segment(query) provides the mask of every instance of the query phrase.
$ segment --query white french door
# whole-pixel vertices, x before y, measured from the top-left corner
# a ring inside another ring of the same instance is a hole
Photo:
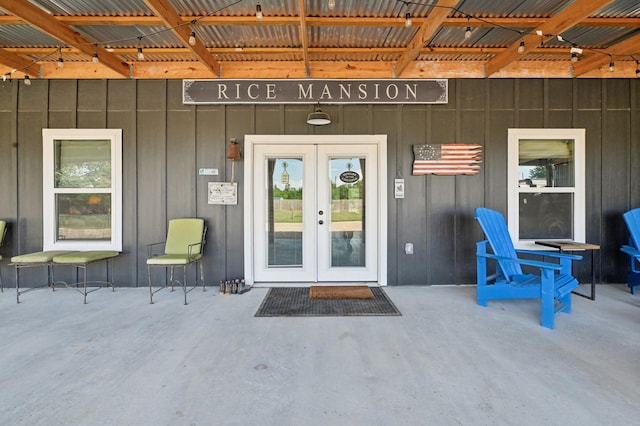
[[[299,143],[250,143],[246,150],[251,149],[251,184],[249,189],[253,194],[249,198],[252,209],[252,218],[245,233],[245,262],[250,261],[249,278],[255,283],[285,283],[380,282],[380,247],[381,231],[380,220],[379,145],[371,143],[340,143],[305,141],[303,136]],[[252,252],[247,257],[246,249]]]

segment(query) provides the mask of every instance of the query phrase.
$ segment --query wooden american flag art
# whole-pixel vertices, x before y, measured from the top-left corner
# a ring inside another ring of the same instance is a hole
[[[453,143],[449,144],[413,145],[414,154],[413,175],[425,175],[429,174],[442,175],[474,175],[478,173],[480,168],[482,149],[481,145],[474,144]]]

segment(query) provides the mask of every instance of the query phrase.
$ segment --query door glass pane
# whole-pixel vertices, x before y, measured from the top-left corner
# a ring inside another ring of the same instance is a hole
[[[365,173],[365,158],[333,158],[328,161],[331,180],[331,203],[330,222],[331,243],[330,247],[331,255],[331,267],[360,266],[365,266],[365,183],[364,179]]]
[[[302,219],[303,213],[302,205],[303,189],[303,158],[266,158],[267,180],[267,222],[266,226],[267,238],[267,267],[272,268],[301,268],[303,256],[303,223]]]

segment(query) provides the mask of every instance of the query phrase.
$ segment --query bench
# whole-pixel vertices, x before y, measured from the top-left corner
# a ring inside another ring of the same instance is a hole
[[[64,285],[81,293],[84,297],[84,303],[87,304],[87,295],[92,292],[102,287],[99,286],[91,290],[87,290],[87,283],[103,283],[109,286],[115,291],[114,285],[109,278],[110,272],[110,261],[119,255],[118,251],[101,250],[89,251],[58,251],[54,250],[31,253],[12,257],[10,265],[16,266],[16,297],[17,303],[20,303],[20,295],[32,290],[46,286],[51,287],[55,292],[55,287],[57,283]],[[45,284],[25,289],[21,291],[19,283],[19,271],[21,268],[38,267],[42,267],[47,266],[47,283]],[[53,265],[66,265],[76,268],[76,275],[81,268],[83,271],[83,280],[75,283],[68,283],[64,281],[54,281]],[[107,277],[106,281],[87,281],[87,269],[88,265],[100,261],[106,261]],[[81,289],[78,287],[82,285]]]

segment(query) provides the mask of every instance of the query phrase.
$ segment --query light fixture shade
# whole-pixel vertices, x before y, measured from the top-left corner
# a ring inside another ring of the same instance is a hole
[[[331,123],[331,120],[329,114],[322,111],[320,107],[316,107],[315,111],[309,114],[307,118],[307,124],[319,126],[317,125],[326,125]]]
[[[241,158],[239,145],[236,140],[235,138],[231,138],[226,157],[228,159],[234,160],[238,160]]]

